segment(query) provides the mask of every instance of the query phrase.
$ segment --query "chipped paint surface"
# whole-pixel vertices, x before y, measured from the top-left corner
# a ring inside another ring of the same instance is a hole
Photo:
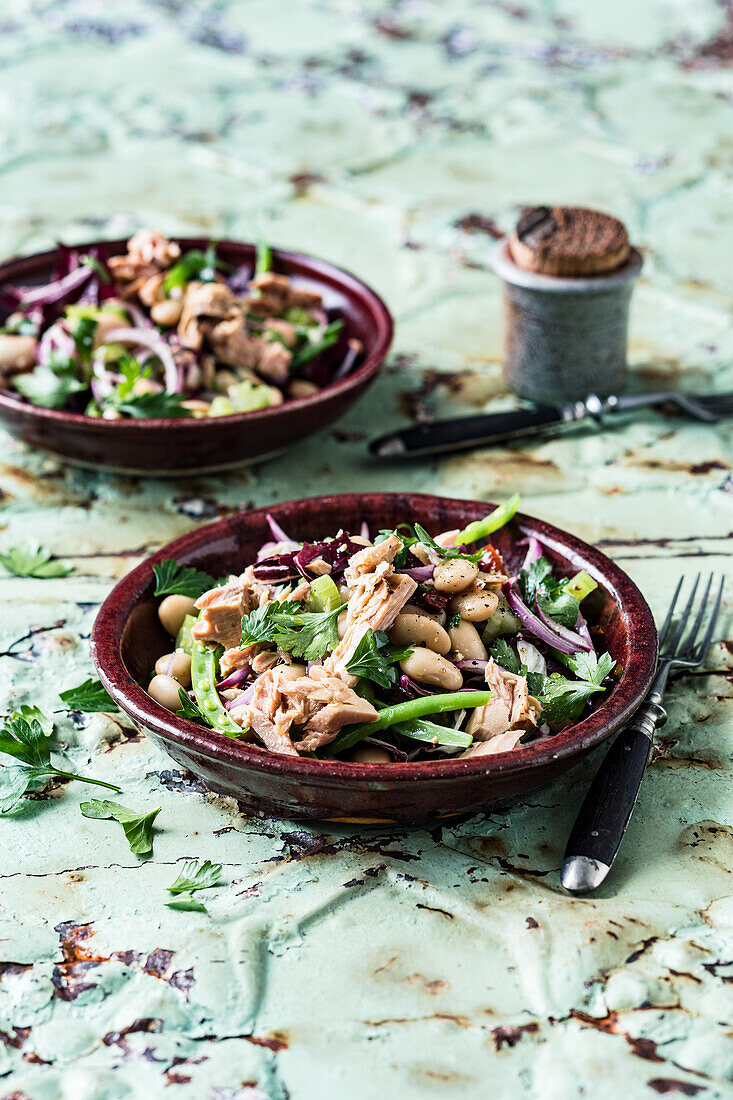
[[[488,268],[489,250],[519,201],[576,201],[608,207],[624,219],[647,260],[632,310],[632,388],[733,389],[730,244],[731,10],[725,1],[589,4],[576,0],[388,4],[386,0],[299,0],[272,26],[273,3],[60,0],[52,5],[16,0],[2,15],[2,119],[0,252],[8,254],[153,224],[169,231],[252,237],[313,252],[358,271],[384,294],[397,316],[397,342],[385,375],[355,411],[292,455],[221,478],[146,483],[70,470],[1,436],[0,546],[38,537],[77,567],[64,581],[0,579],[0,709],[31,701],[57,711],[57,692],[90,674],[88,639],[98,601],[143,554],[194,526],[244,507],[334,489],[410,488],[493,500],[519,489],[526,509],[598,544],[632,574],[659,615],[681,569],[728,568],[733,544],[731,426],[691,425],[662,412],[592,433],[406,467],[370,464],[363,440],[405,420],[509,405],[500,377],[500,288]],[[672,686],[666,725],[613,877],[593,898],[572,901],[559,888],[558,867],[571,821],[599,755],[513,809],[418,832],[315,827],[245,816],[233,801],[213,796],[121,721],[103,716],[57,717],[56,737],[70,761],[122,786],[126,804],[160,806],[152,861],[131,857],[118,825],[82,818],[77,807],[90,791],[67,782],[0,822],[0,1096],[40,1100],[175,1096],[227,1100],[486,1096],[535,1098],[697,1096],[707,1100],[732,1096],[731,641],[719,640],[700,674]],[[209,895],[210,915],[166,909],[166,888],[191,856],[224,864],[224,886]]]

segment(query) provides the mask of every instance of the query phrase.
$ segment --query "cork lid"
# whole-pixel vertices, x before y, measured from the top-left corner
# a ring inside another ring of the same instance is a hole
[[[627,232],[623,224],[616,218],[601,212],[579,207],[556,207],[537,206],[523,208],[509,246],[513,261],[523,269],[548,275],[571,277],[607,273],[624,264],[629,257],[630,247]]]

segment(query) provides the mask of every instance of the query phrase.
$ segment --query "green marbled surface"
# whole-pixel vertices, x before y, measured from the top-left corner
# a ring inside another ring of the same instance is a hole
[[[383,377],[354,411],[292,455],[221,478],[145,482],[75,471],[0,436],[0,548],[37,537],[77,566],[62,582],[0,578],[0,708],[31,702],[58,711],[57,692],[89,675],[88,637],[98,602],[139,557],[198,523],[249,506],[333,489],[410,488],[492,500],[520,490],[524,509],[601,546],[638,581],[659,615],[681,570],[728,568],[733,532],[730,430],[653,413],[601,435],[585,434],[409,467],[374,465],[365,458],[365,438],[416,417],[507,406],[500,375],[500,287],[488,268],[492,224],[506,230],[522,201],[588,202],[623,217],[646,259],[632,308],[632,388],[733,389],[731,316],[731,12],[723,0],[440,2],[366,0],[93,2],[12,0],[0,12],[0,253],[9,254],[151,226],[174,232],[265,238],[349,266],[381,290],[397,317],[397,342]],[[83,819],[77,807],[92,789],[67,783],[0,822],[0,1096],[46,1100],[176,1097],[212,1100],[305,1100],[455,1097],[639,1099],[671,1094],[711,1099],[733,1096],[731,746],[730,621],[725,615],[703,671],[669,690],[669,718],[613,876],[592,899],[570,900],[558,885],[562,846],[599,754],[512,810],[422,832],[315,828],[243,815],[234,802],[207,793],[124,722],[97,714],[74,723],[59,710],[55,734],[72,763],[122,785],[129,805],[162,808],[150,862],[131,856],[117,824]],[[187,856],[222,861],[226,880],[206,915],[167,910],[164,891]]]

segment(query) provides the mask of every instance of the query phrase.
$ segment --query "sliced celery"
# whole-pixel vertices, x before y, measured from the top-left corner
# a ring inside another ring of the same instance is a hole
[[[323,612],[332,610],[341,605],[343,601],[337,586],[330,575],[323,575],[310,582],[310,593],[308,601],[309,609],[316,612]]]

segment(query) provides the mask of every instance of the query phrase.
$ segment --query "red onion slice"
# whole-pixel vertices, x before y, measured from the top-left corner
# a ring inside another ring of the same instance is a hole
[[[146,347],[156,354],[164,368],[167,394],[180,393],[179,374],[176,363],[170,348],[155,330],[147,330],[142,328],[120,327],[106,333],[105,344],[120,343]]]
[[[234,699],[224,703],[225,709],[229,711],[237,709],[250,703],[254,694],[255,685],[253,682],[247,689]]]
[[[216,684],[217,689],[221,690],[233,687],[247,679],[252,670],[249,663],[242,668],[237,670]]]
[[[554,631],[561,637],[565,639],[569,644],[574,646],[574,653],[579,649],[587,651],[593,650],[592,644],[580,634],[551,619],[537,604],[536,611],[538,617],[545,626]]]
[[[550,620],[551,625],[544,621],[527,606],[514,588],[506,584],[503,590],[510,608],[530,632],[548,645],[565,653],[571,655],[575,653],[580,649],[588,649],[588,643],[578,635],[571,631]]]
[[[57,303],[70,293],[82,287],[94,274],[92,266],[80,266],[59,279],[43,286],[8,286],[3,288],[5,294],[12,295],[23,308],[35,305],[48,305]]]
[[[397,572],[408,576],[419,583],[424,583],[432,579],[434,571],[434,566],[422,566],[414,568],[401,569]]]
[[[467,671],[484,672],[488,664],[488,660],[474,659],[466,659],[455,662],[457,668],[463,670]]]

